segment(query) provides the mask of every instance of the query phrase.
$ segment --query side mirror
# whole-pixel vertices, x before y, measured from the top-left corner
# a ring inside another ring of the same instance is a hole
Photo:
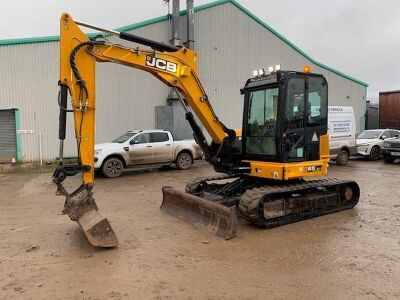
[[[133,138],[130,142],[130,145],[139,144],[139,141],[134,139]]]

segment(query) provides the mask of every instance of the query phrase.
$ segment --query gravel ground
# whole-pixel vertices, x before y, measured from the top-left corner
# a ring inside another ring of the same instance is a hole
[[[166,214],[159,210],[162,186],[171,185],[182,190],[189,178],[213,174],[212,168],[201,161],[188,171],[174,170],[131,172],[118,179],[96,178],[94,196],[102,214],[108,217],[120,240],[120,247],[110,250],[96,249],[90,246],[76,224],[60,213],[64,199],[55,195],[55,186],[50,183],[51,173],[37,174],[0,174],[0,299],[262,299],[400,299],[400,293],[400,174],[400,164],[388,165],[379,161],[351,160],[347,166],[341,167],[331,164],[328,176],[357,180],[361,188],[361,201],[355,209],[304,221],[268,230],[258,229],[241,220],[236,238],[229,241],[222,240]],[[79,177],[68,179],[69,189],[79,186]]]

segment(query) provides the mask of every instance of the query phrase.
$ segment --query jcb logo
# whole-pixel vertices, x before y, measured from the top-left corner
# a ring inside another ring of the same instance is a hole
[[[159,68],[157,69],[165,70],[171,72],[176,73],[177,69],[177,64],[165,60],[160,58],[157,58],[153,56],[147,56],[146,59],[146,65],[152,67]]]

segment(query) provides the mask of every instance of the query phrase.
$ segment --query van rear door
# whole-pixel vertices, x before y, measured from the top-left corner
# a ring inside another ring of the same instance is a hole
[[[350,150],[350,154],[355,154],[356,150],[356,135],[355,120],[353,108],[349,106],[328,106],[328,130],[330,137],[330,149],[331,155],[337,155],[342,148],[346,148]]]

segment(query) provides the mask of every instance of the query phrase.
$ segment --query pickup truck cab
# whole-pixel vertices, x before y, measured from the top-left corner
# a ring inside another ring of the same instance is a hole
[[[121,176],[124,169],[135,167],[155,167],[168,166],[175,163],[178,169],[186,169],[190,168],[194,160],[202,157],[202,152],[200,146],[193,140],[174,141],[171,132],[164,130],[138,130],[134,131],[129,131],[114,140],[110,143],[95,144],[95,169],[101,170],[104,175],[109,178]]]

